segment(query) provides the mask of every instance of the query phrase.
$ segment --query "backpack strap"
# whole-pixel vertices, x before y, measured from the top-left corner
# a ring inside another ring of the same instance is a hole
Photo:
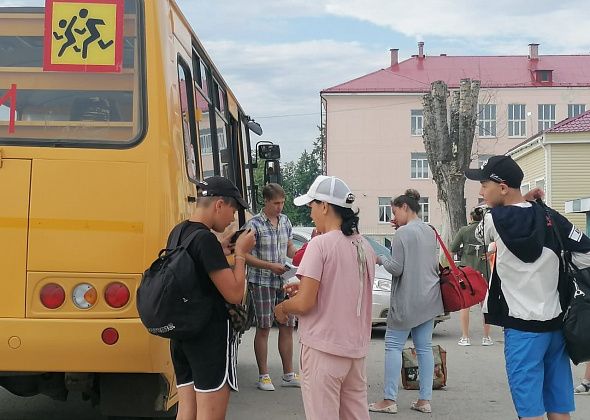
[[[197,229],[190,234],[181,242],[181,235],[184,227],[181,223],[175,227],[171,233],[169,241],[167,245],[167,249],[174,249],[182,245],[183,247],[187,248],[192,242],[199,233],[207,229],[199,228]]]

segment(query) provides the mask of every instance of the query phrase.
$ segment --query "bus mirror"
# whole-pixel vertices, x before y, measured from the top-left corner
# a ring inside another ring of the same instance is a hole
[[[271,160],[279,160],[281,156],[280,151],[280,146],[273,144],[259,144],[258,147],[258,153],[257,155],[258,159]]]
[[[281,184],[281,180],[280,165],[278,160],[265,160],[264,177],[264,184],[272,183]]]
[[[263,134],[263,129],[262,131],[261,125],[253,120],[249,120],[247,124],[249,129],[249,130],[253,132],[259,136]]]

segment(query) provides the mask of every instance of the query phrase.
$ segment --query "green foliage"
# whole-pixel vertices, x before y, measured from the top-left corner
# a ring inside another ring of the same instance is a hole
[[[305,150],[296,162],[288,162],[281,167],[282,181],[282,185],[286,193],[286,203],[283,211],[289,218],[294,226],[300,225],[305,226],[312,226],[310,215],[308,207],[296,207],[293,203],[294,198],[307,192],[307,191],[317,176],[321,175],[323,170],[322,162],[323,158],[323,137],[321,134],[314,142],[311,152]],[[255,179],[256,185],[263,186],[264,170],[264,162],[259,160],[259,165],[255,172]],[[261,193],[263,187],[259,187],[259,202],[263,207],[263,201]]]

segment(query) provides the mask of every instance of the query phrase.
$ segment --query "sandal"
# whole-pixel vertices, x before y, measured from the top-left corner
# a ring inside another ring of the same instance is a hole
[[[392,414],[396,414],[398,411],[397,403],[394,402],[394,403],[388,406],[382,408],[378,408],[375,403],[373,403],[369,404],[369,411],[371,412],[384,413]]]
[[[418,403],[418,401],[416,401],[412,403],[410,408],[413,410],[418,411],[422,413],[432,413],[432,411],[430,403],[428,403],[421,405],[417,405]]]

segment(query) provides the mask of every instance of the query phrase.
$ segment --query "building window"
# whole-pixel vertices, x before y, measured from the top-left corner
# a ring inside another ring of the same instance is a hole
[[[529,192],[531,188],[529,183],[523,183],[521,186],[521,192],[523,195]]]
[[[585,112],[586,108],[585,104],[569,104],[568,107],[568,118],[572,118],[577,116]]]
[[[509,104],[508,109],[508,132],[509,137],[526,137],[526,104]]]
[[[425,153],[411,153],[411,179],[429,179],[429,166],[427,156]]]
[[[379,197],[379,222],[382,223],[388,223],[390,222],[392,218],[391,199],[390,197]]]
[[[479,104],[479,137],[496,137],[496,104]]]
[[[392,241],[390,239],[386,238],[384,238],[384,246],[388,249],[390,250],[391,249]]]
[[[547,83],[552,81],[552,70],[536,70],[536,76],[537,82]]]
[[[555,125],[555,112],[556,106],[553,104],[538,104],[538,131],[540,132],[549,129]]]
[[[427,197],[421,197],[419,201],[420,206],[421,210],[420,212],[420,216],[423,222],[428,223],[429,223],[430,219],[429,208],[429,198]]]
[[[423,110],[411,110],[411,134],[414,136],[422,136],[423,132]]]
[[[535,188],[539,188],[544,191],[545,189],[545,180],[546,179],[542,178],[535,181]]]

